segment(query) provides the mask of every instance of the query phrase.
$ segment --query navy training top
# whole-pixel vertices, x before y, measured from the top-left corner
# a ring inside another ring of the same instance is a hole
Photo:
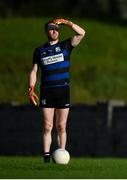
[[[41,86],[44,87],[51,87],[64,86],[69,85],[70,81],[70,56],[71,52],[74,47],[71,44],[71,40],[69,37],[69,39],[59,42],[58,43],[54,45],[49,45],[51,44],[47,43],[35,49],[33,56],[33,64],[35,64],[37,63],[41,69]]]

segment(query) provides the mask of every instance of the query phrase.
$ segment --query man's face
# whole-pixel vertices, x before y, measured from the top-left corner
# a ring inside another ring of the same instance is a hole
[[[55,41],[58,40],[59,36],[59,29],[58,25],[53,24],[55,23],[50,23],[49,25],[48,23],[47,32],[49,40]]]

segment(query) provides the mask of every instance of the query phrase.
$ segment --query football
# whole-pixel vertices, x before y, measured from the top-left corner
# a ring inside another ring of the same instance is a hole
[[[70,155],[68,151],[64,149],[59,149],[61,148],[57,149],[53,152],[53,162],[54,160],[56,164],[68,164],[70,160]]]

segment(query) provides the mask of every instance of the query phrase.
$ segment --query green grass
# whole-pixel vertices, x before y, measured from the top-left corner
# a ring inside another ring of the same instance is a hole
[[[125,27],[114,24],[110,24],[103,22],[99,22],[81,18],[81,19],[72,18],[71,20],[78,24],[86,30],[86,36],[78,47],[75,48],[72,54],[71,73],[71,93],[72,103],[87,102],[95,102],[99,100],[118,99],[123,99],[127,102],[127,59],[126,61],[127,53],[127,28]],[[27,103],[28,101],[27,96],[29,73],[31,67],[32,57],[33,52],[35,48],[46,41],[46,37],[43,28],[44,24],[51,18],[45,18],[16,18],[0,19],[0,87],[0,102],[10,102]],[[73,31],[66,27],[62,27],[61,30],[61,39],[67,38],[73,35]],[[39,79],[36,88],[37,93],[39,93]]]
[[[56,178],[55,179],[69,178],[67,179],[81,179],[79,178],[88,179],[92,179],[97,178],[106,179],[110,178],[117,179],[127,178],[127,159],[111,158],[81,158],[71,158],[71,160],[68,165],[60,165],[51,163],[49,164],[44,164],[42,161],[41,157],[0,157],[0,178],[18,178],[16,179],[21,178],[23,179],[28,178],[33,179],[31,178],[37,179],[41,178],[41,179],[45,178],[50,179]]]

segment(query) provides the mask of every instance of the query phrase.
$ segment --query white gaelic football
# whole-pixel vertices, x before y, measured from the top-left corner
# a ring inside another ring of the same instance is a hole
[[[60,149],[56,149],[53,153],[53,158],[57,165],[58,164],[68,164],[70,160],[70,155],[68,151],[64,149],[58,148]]]

